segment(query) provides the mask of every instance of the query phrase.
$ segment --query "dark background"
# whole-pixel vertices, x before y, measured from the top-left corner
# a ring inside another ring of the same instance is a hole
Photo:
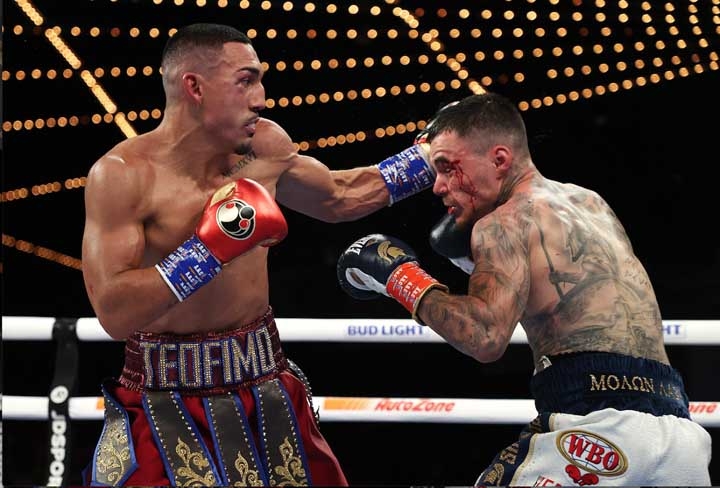
[[[16,248],[18,239],[79,259],[84,216],[82,188],[9,201],[5,192],[85,176],[92,162],[125,137],[114,123],[90,123],[90,116],[105,113],[78,74],[48,80],[46,70],[70,68],[43,34],[46,28],[60,26],[61,36],[87,69],[103,68],[107,74],[97,79],[122,112],[162,109],[164,99],[157,69],[168,29],[199,21],[222,22],[259,33],[253,40],[261,59],[271,65],[264,80],[268,99],[407,85],[459,79],[423,41],[408,37],[409,27],[391,12],[394,6],[409,10],[419,19],[421,34],[437,28],[445,55],[467,54],[462,64],[474,78],[521,104],[589,88],[595,95],[524,111],[536,164],[544,176],[589,187],[604,196],[624,224],[653,281],[664,319],[720,319],[720,247],[717,243],[717,178],[720,95],[718,15],[711,2],[675,2],[676,35],[670,32],[664,6],[654,3],[649,13],[633,1],[625,11],[630,21],[619,23],[617,5],[600,9],[592,2],[563,2],[561,7],[512,1],[449,2],[444,17],[434,1],[357,2],[361,13],[351,16],[344,1],[332,15],[320,1],[315,12],[305,13],[300,2],[288,13],[275,1],[270,8],[207,5],[98,0],[34,1],[45,22],[37,28],[13,1],[3,4],[3,121],[8,122],[78,116],[79,125],[16,131],[3,125],[3,214],[2,301],[4,316],[92,317],[80,271]],[[405,311],[391,299],[357,303],[342,293],[335,279],[336,258],[349,243],[370,232],[395,234],[414,246],[426,270],[461,294],[466,288],[466,276],[430,251],[426,236],[444,208],[429,191],[359,221],[330,225],[287,210],[290,236],[270,252],[271,301],[278,317],[407,318]],[[511,345],[502,360],[482,366],[446,345],[365,345],[342,343],[288,343],[285,350],[309,375],[315,395],[489,398],[529,398],[528,383],[532,367],[528,346]],[[345,468],[350,484],[471,484],[499,449],[517,439],[519,425],[325,423],[321,428]],[[428,119],[443,104],[472,93],[464,81],[457,88],[325,103],[267,109],[264,115],[282,124],[296,142],[309,141],[312,154],[334,169],[372,164],[412,143],[413,132],[320,149],[316,139]],[[4,485],[45,484],[47,423],[6,420],[3,425]],[[3,393],[10,395],[46,395],[53,376],[54,346],[51,342],[4,342],[3,347]],[[718,347],[667,346],[671,361],[683,374],[691,401],[717,400]],[[80,343],[79,396],[97,396],[100,379],[120,373],[122,343]],[[78,420],[73,426],[73,467],[77,473],[90,458],[102,423]],[[720,429],[713,428],[712,482],[720,485]],[[112,77],[107,73],[112,67],[151,66],[155,74]],[[326,61],[358,58],[361,68],[328,69]],[[598,95],[597,88],[633,79],[632,87]],[[306,69],[277,71],[275,64],[303,60]],[[130,122],[138,133],[153,128],[158,119]],[[692,31],[690,6],[696,6],[699,34]],[[313,58],[324,62],[317,72],[307,67]],[[390,67],[378,63],[383,54],[394,58]],[[352,27],[361,34],[352,41],[344,35]],[[376,59],[373,68],[361,67],[366,56]],[[404,54],[413,60],[407,67],[396,62]],[[374,40],[363,34],[372,27],[380,33]],[[127,34],[134,25],[142,32],[136,39]],[[523,38],[510,35],[515,27],[525,29]],[[461,18],[457,5],[469,9],[469,18]],[[528,9],[537,11],[538,20],[527,21]],[[274,40],[264,34],[270,27],[279,31]],[[526,52],[521,60],[510,55],[516,48]],[[415,61],[423,53],[431,58],[427,65]],[[297,39],[286,37],[287,29],[297,29]],[[397,39],[387,38],[387,29],[397,29]],[[559,21],[548,21],[552,9],[559,13]],[[546,75],[552,67],[561,73],[556,79]],[[155,39],[147,34],[153,26],[161,32]],[[379,16],[368,13],[371,5],[381,8]],[[337,39],[326,38],[330,28],[338,31]],[[533,32],[538,26],[547,29],[542,38]],[[565,66],[576,70],[573,76],[562,75]],[[34,68],[43,72],[38,80],[29,75]],[[474,28],[481,29],[480,39],[469,35]],[[505,53],[504,59],[492,59],[498,49]],[[79,26],[81,34],[73,37],[70,27]],[[473,57],[478,50],[486,54],[480,62]],[[319,33],[313,40],[306,35],[311,28]],[[532,56],[532,48],[542,48],[542,56]],[[609,35],[600,34],[601,26],[612,28]],[[491,35],[496,28],[505,32],[501,38]],[[611,48],[618,43],[625,47],[619,54]],[[493,13],[486,19],[478,5]],[[515,10],[512,20],[502,13]]]

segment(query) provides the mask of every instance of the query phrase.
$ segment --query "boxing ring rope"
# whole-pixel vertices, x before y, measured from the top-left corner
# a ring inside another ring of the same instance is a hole
[[[526,424],[537,415],[533,400],[523,399],[475,399],[453,398],[402,398],[314,396],[313,401],[322,422],[392,422],[494,424]],[[3,397],[3,418],[17,420],[48,420],[49,398],[25,396],[7,396]],[[72,420],[102,420],[104,411],[103,397],[77,397],[69,399],[69,415]],[[720,401],[690,401],[690,410],[692,419],[705,427],[720,427]]]
[[[421,326],[411,319],[328,319],[306,318],[275,318],[282,342],[351,342],[355,343],[368,342],[374,343],[407,342],[440,343],[445,341],[430,328]],[[720,320],[663,320],[665,345],[720,345]],[[3,316],[2,341],[30,340],[51,340],[53,327],[57,319],[51,317]],[[77,336],[80,341],[109,341],[113,340],[102,328],[97,318],[78,318],[76,327]],[[510,341],[513,344],[527,344],[527,337],[519,325],[515,330]]]
[[[420,422],[497,424],[528,423],[537,413],[532,400],[520,399],[413,398],[347,397],[315,396],[314,401],[322,420],[332,422]],[[443,343],[444,339],[427,327],[423,327],[409,319],[339,319],[277,318],[276,323],[283,342],[426,343]],[[665,343],[671,345],[720,345],[720,320],[663,320]],[[49,317],[29,317],[3,316],[2,341],[33,340],[52,340],[56,319]],[[49,397],[14,396],[6,394],[2,399],[2,415],[4,419],[33,420],[48,419]],[[78,420],[95,420],[103,418],[104,407],[102,397],[69,397],[69,417]],[[690,410],[692,419],[704,426],[720,427],[720,401],[690,401]],[[79,318],[76,323],[75,333],[80,341],[113,341],[102,328],[96,318]],[[517,327],[511,339],[511,343],[520,344],[527,343],[527,338],[521,327]]]

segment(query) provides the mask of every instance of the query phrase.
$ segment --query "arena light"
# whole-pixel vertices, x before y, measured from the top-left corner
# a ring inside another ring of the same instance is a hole
[[[99,67],[95,68],[92,72],[92,76],[97,79],[108,75],[116,78],[125,75],[129,77],[142,74],[144,76],[149,77],[155,75],[155,68],[148,66],[141,67],[139,66],[128,66],[124,68],[118,67],[110,67],[107,73],[105,68]],[[28,81],[26,71],[21,69],[13,73],[4,69],[2,76],[3,81],[7,81],[14,78],[18,81]],[[36,80],[43,76],[43,70],[39,68],[31,68],[31,79]],[[48,69],[44,74],[49,79],[55,79],[57,76],[57,71],[54,69]],[[63,77],[68,79],[75,75],[76,71],[69,69],[63,70]]]
[[[435,59],[440,63],[444,63],[454,71],[461,80],[468,80],[467,87],[474,93],[484,93],[485,90],[480,83],[468,76],[468,71],[461,65],[454,70],[453,67],[459,64],[458,60],[454,57],[443,56]],[[443,43],[439,40],[439,33],[436,29],[432,29],[420,35],[420,39],[434,52],[442,52],[444,49]],[[420,24],[419,19],[409,11],[396,6],[392,11],[392,14],[404,21],[411,29],[410,33],[417,33],[417,29]]]
[[[9,121],[4,121],[2,125],[2,130],[6,132],[12,131],[29,130],[48,128],[63,128],[69,126],[73,127],[99,123],[100,120],[106,123],[114,123],[118,125],[124,124],[126,120],[133,121],[139,119],[143,120],[154,119],[161,119],[163,111],[157,107],[153,109],[143,109],[138,112],[130,111],[126,114],[122,112],[112,113],[107,112],[100,114],[96,113],[87,115],[75,115],[44,118]],[[127,130],[133,130],[129,126]]]
[[[562,74],[565,78],[586,79],[582,86],[518,103],[521,110],[538,109],[557,103],[566,103],[718,69],[718,54],[714,51],[705,54],[709,44],[699,24],[697,1],[692,0],[685,11],[670,3],[654,5],[647,1],[638,5],[643,15],[639,18],[651,42],[630,44],[617,41],[613,44],[610,12],[598,12],[591,18],[584,18],[579,11],[553,10],[545,16],[554,24],[552,28],[541,24],[536,10],[524,11],[507,9],[500,13],[485,9],[476,14],[485,22],[494,18],[517,22],[525,18],[531,25],[483,30],[473,25],[467,32],[476,40],[487,34],[497,39],[510,35],[518,39],[534,36],[536,41],[547,40],[552,33],[560,38],[567,36],[568,27],[554,23],[568,20],[576,23],[592,21],[605,42],[583,49],[567,50],[559,46],[543,46],[531,40],[526,49],[492,50],[489,56],[495,60],[522,59],[529,55],[539,58],[550,55],[562,62],[547,68],[546,77],[556,81]],[[390,11],[408,26],[407,36],[425,43],[434,55],[433,61],[447,66],[456,78],[427,83],[371,87],[326,93],[297,95],[268,101],[268,107],[351,101],[391,96],[468,88],[476,94],[494,83],[529,82],[524,72],[504,73],[473,80],[464,64],[469,58],[481,63],[489,58],[485,52],[447,54],[439,30],[418,31],[424,10],[418,9],[413,12],[399,8],[399,1],[385,0],[392,8],[384,10],[375,4],[368,11],[375,16]],[[49,41],[73,68],[62,70],[62,77],[71,78],[77,72],[105,108],[113,109],[114,113],[52,117],[44,119],[4,121],[2,131],[50,129],[104,123],[116,123],[126,135],[134,132],[128,121],[161,118],[162,110],[148,108],[137,111],[119,112],[97,81],[104,76],[151,76],[160,71],[149,66],[114,67],[80,71],[81,62],[60,37],[62,30],[57,26],[44,31]],[[394,58],[388,54],[362,60],[348,59],[278,61],[273,69],[318,70],[326,66],[331,69],[353,69],[364,66],[419,63],[426,64],[432,60],[424,53],[414,58],[408,53]],[[299,148],[323,147],[364,141],[376,132],[385,137],[423,126],[425,121],[417,121],[417,126],[411,123],[325,137],[296,144]],[[81,27],[68,27],[71,36],[88,35],[96,39],[103,36],[160,37],[159,28]],[[454,23],[447,31],[449,39],[459,39],[466,31],[455,23],[471,20],[472,12],[467,9],[458,10],[456,16],[441,8],[436,10],[437,17]],[[296,6],[290,2],[264,2],[266,9],[281,6],[286,13],[302,7],[307,13],[332,14],[343,13],[332,3],[320,9],[310,2]],[[46,184],[33,185],[44,190],[36,192],[23,188],[3,192],[2,201],[11,201],[48,194]],[[2,80],[14,78],[24,82],[44,76],[41,68],[27,68],[16,73],[2,72]],[[40,26],[46,21],[28,0],[15,0],[35,25]],[[632,20],[627,0],[618,1],[617,21],[625,25]],[[712,18],[716,34],[720,34],[720,0],[712,0]],[[284,34],[291,39],[304,36],[313,39],[322,34],[311,28],[304,33],[291,29]],[[596,83],[587,78],[598,72],[616,78],[608,83]],[[677,21],[684,16],[691,26],[690,33],[683,37]],[[343,36],[352,39],[361,36],[359,29],[348,29]],[[74,184],[65,184],[64,189],[82,188],[81,178],[73,178]],[[401,35],[396,28],[384,32],[388,39],[397,39]],[[274,39],[281,34],[276,29],[268,29],[262,34]],[[365,35],[370,39],[378,38],[377,30],[369,29]],[[47,70],[44,75],[54,80],[59,74],[54,70]],[[25,29],[19,25],[12,28],[13,35],[21,35]],[[588,37],[589,30],[582,25],[578,33],[584,38]],[[359,13],[360,9],[351,5],[346,7],[351,15]],[[250,2],[243,0],[237,6],[242,9],[251,8]],[[595,8],[607,9],[605,1],[596,0]],[[683,56],[667,52],[669,47],[680,49]],[[613,53],[625,59],[600,59]],[[260,34],[251,28],[247,34],[253,39]],[[571,57],[584,60],[582,66],[576,66]],[[172,35],[177,29],[170,28],[167,35]],[[630,66],[639,72],[627,73]],[[227,6],[227,2],[221,1],[218,6]],[[158,6],[163,0],[153,0]]]
[[[81,260],[53,250],[29,242],[24,240],[16,239],[15,237],[2,233],[2,244],[7,247],[14,248],[22,252],[34,255],[43,259],[55,262],[61,265],[72,268],[77,270],[81,270]]]
[[[63,40],[58,33],[59,29],[49,28],[44,31],[45,35],[51,44],[56,50],[74,70],[79,70],[82,64],[80,60],[70,48]],[[118,109],[101,86],[89,71],[83,70],[81,77],[96,98],[103,106],[108,113],[113,113]],[[32,4],[29,0],[15,0],[16,3],[35,25],[40,26],[44,23],[44,19],[40,13]],[[134,129],[123,119],[117,124],[126,137],[131,137],[137,134]]]
[[[461,62],[469,56],[465,53],[459,52],[453,58],[441,53],[436,57],[436,61],[446,63],[452,71],[456,73],[459,79],[466,80],[469,75],[467,70],[462,67]],[[115,67],[110,70],[111,77],[121,76],[124,71],[129,76],[135,76],[140,67],[130,66],[123,69]],[[612,48],[617,53],[622,53],[626,51],[626,46],[617,41]],[[295,60],[292,67],[297,71],[301,71],[307,68],[301,60]],[[564,53],[562,47],[556,45],[550,52],[556,57],[561,57]],[[492,57],[497,60],[505,59],[506,53],[501,50],[495,50]],[[338,69],[342,65],[335,59],[331,59],[326,64],[331,69]],[[142,75],[151,76],[156,72],[151,66],[142,67]],[[581,56],[585,53],[581,46],[575,45],[571,52],[576,56]],[[376,60],[368,56],[363,62],[363,66],[370,67],[375,66]],[[471,56],[477,61],[483,61],[486,57],[484,52],[478,51]],[[312,69],[317,70],[323,68],[322,60],[312,60]],[[602,54],[605,50],[600,44],[594,44],[592,51],[596,54]],[[641,42],[637,42],[632,46],[637,52],[645,51],[645,45]],[[275,69],[282,71],[288,67],[283,60],[276,62]],[[380,58],[380,62],[389,65],[393,62],[392,57],[386,55]],[[427,56],[421,54],[417,59],[417,63],[424,64],[428,62]],[[533,55],[539,58],[545,55],[542,49],[538,48],[533,51]],[[350,58],[345,61],[346,66],[352,68],[356,66],[356,61]],[[97,76],[104,76],[103,68],[96,68],[92,75]],[[19,71],[13,76],[17,79],[26,79],[25,72]],[[518,59],[524,56],[523,52],[516,49],[512,56]],[[656,42],[656,47],[661,50],[665,48],[665,44],[661,39]],[[411,58],[406,55],[401,55],[404,64],[409,64]],[[8,80],[14,74],[3,71],[3,79]],[[65,70],[64,76],[69,77],[73,75],[73,70]],[[681,39],[676,42],[681,46],[687,46],[685,39]],[[702,46],[707,45],[707,41],[702,39],[697,42]],[[514,35],[520,35],[520,29],[514,29]],[[54,72],[49,72],[48,77],[56,76]],[[493,35],[500,36],[500,32],[498,31]],[[600,63],[600,68],[607,63]],[[602,67],[601,72],[608,72]],[[431,32],[431,37],[437,33]],[[701,33],[700,29],[695,31]],[[536,29],[536,33],[541,30]],[[269,65],[264,66],[269,69]]]
[[[412,94],[419,90],[421,92],[426,93],[434,90],[439,91],[443,91],[449,88],[456,90],[461,88],[460,83],[447,82],[443,80],[436,80],[432,82],[423,82],[418,85],[412,83],[405,85],[402,91],[397,88],[391,88],[380,86],[363,88],[358,91],[363,99],[369,99],[375,97],[384,97],[390,91],[391,96],[399,96],[403,91],[407,94]],[[299,96],[301,100],[306,100],[310,97],[323,103],[327,103],[331,101],[338,101],[338,97],[331,97],[325,92],[320,94],[308,94]],[[282,97],[278,99],[268,98],[265,105],[269,108],[273,108],[277,106],[285,108],[290,105],[288,97]],[[339,99],[346,98],[352,100],[355,98],[352,94],[359,90],[349,90],[346,92],[338,92],[345,94]],[[362,62],[369,64],[374,63],[374,60],[366,59]],[[460,72],[458,76],[464,76]]]

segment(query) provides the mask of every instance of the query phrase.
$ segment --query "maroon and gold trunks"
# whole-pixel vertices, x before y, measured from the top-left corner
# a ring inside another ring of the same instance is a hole
[[[319,431],[305,378],[297,366],[284,356],[271,309],[261,317],[238,329],[208,334],[178,335],[137,332],[126,341],[124,366],[120,379],[106,381],[103,386],[105,405],[105,423],[92,460],[83,477],[91,485],[181,485],[196,484],[208,486],[348,485],[334,454]]]

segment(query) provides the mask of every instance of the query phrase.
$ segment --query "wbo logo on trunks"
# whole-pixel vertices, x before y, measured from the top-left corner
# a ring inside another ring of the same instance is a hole
[[[566,474],[577,484],[581,486],[598,484],[600,476],[617,476],[623,474],[628,469],[628,463],[625,454],[612,442],[596,434],[581,430],[572,430],[559,433],[556,439],[557,450],[571,463],[565,467]],[[581,470],[588,471],[584,474]]]

